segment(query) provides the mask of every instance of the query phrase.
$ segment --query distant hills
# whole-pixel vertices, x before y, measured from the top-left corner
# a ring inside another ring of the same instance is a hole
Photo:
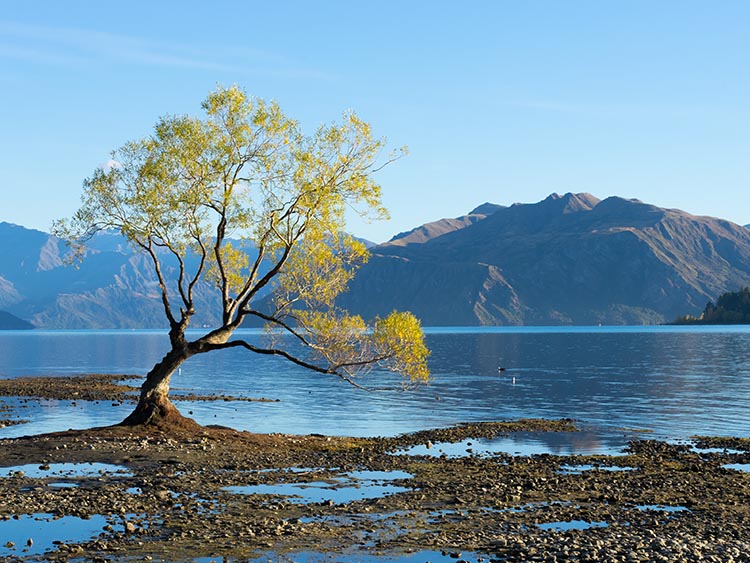
[[[601,200],[589,194],[553,194],[539,203],[502,206],[486,202],[465,215],[427,223],[371,248],[372,256],[350,284],[350,290],[338,303],[368,318],[398,309],[413,311],[426,326],[454,325],[651,324],[671,321],[684,314],[698,315],[714,296],[746,286],[750,277],[750,230],[730,222],[616,197]],[[97,236],[79,269],[64,265],[65,245],[48,234],[0,222],[0,309],[43,328],[127,328],[164,326],[157,282],[144,256],[134,253],[116,233]],[[202,303],[216,302],[212,289],[204,286],[198,289]],[[196,325],[216,322],[213,311],[194,320]]]
[[[153,328],[166,326],[157,281],[145,256],[135,253],[124,238],[112,233],[102,233],[92,240],[86,259],[77,267],[66,264],[64,258],[68,250],[64,242],[46,233],[7,223],[0,223],[0,308],[41,328]],[[214,299],[210,288],[201,287],[197,290],[201,301]],[[217,319],[206,315],[195,319],[197,324],[211,323]],[[166,275],[174,274],[176,265],[168,263]]]
[[[398,236],[387,243],[371,249],[373,256],[352,282],[350,291],[339,303],[367,317],[385,314],[394,308],[410,309],[427,325],[461,325],[652,324],[672,320],[685,313],[698,313],[714,295],[746,285],[750,276],[750,230],[717,218],[694,216],[680,210],[664,209],[635,200],[611,197],[601,201],[588,193],[561,195],[553,194],[539,203],[502,206],[481,206],[465,216],[434,222]]]
[[[0,311],[0,330],[23,330],[34,329],[33,325],[5,311]]]

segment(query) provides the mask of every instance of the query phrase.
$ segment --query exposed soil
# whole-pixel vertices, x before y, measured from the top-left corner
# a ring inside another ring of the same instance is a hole
[[[141,376],[129,375],[90,374],[70,377],[24,377],[12,379],[0,379],[0,396],[11,397],[31,397],[41,399],[130,402],[136,402],[138,387],[125,383],[134,380],[140,380]],[[277,402],[278,399],[237,397],[220,394],[204,395],[182,392],[177,387],[170,398],[174,401],[229,401],[252,402]]]
[[[205,426],[193,432],[114,427],[0,440],[0,466],[95,462],[119,465],[128,471],[65,478],[70,487],[57,488],[60,477],[13,474],[0,480],[0,519],[40,513],[87,518],[104,514],[110,522],[100,537],[78,544],[57,543],[54,550],[36,558],[47,561],[190,561],[199,557],[252,558],[269,551],[294,558],[294,552],[338,553],[355,549],[392,554],[442,550],[456,558],[491,561],[750,561],[750,474],[722,467],[729,463],[750,463],[750,439],[696,438],[698,446],[714,448],[709,452],[653,440],[635,440],[622,456],[553,456],[469,455],[461,457],[403,455],[402,449],[413,445],[481,439],[518,431],[576,431],[573,420],[473,423],[387,438],[356,438],[271,434],[263,435]],[[335,488],[344,474],[362,470],[407,472],[412,478],[401,475],[391,484],[405,488],[394,494],[341,503],[325,500],[303,504],[291,497],[271,494],[236,494],[226,487],[252,485],[327,482]],[[594,526],[584,530],[558,531],[537,526],[546,523],[583,521]],[[9,561],[34,561],[19,545]]]

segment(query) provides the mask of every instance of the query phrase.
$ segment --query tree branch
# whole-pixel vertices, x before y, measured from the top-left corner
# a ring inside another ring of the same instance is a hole
[[[172,312],[165,280],[162,271],[160,262],[153,248],[151,239],[149,237],[149,244],[144,244],[141,240],[134,239],[136,243],[148,253],[152,260],[161,291],[163,307],[166,315],[171,327],[174,328],[178,324]]]

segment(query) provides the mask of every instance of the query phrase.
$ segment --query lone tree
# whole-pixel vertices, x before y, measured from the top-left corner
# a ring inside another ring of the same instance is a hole
[[[145,377],[136,408],[121,424],[173,425],[185,421],[168,398],[170,377],[190,356],[228,348],[244,348],[253,353],[279,356],[315,372],[335,375],[357,386],[355,377],[377,364],[416,381],[428,379],[427,351],[419,321],[410,313],[395,312],[367,326],[361,317],[350,315],[335,306],[335,297],[344,291],[357,266],[368,258],[365,246],[343,232],[347,207],[369,218],[387,217],[373,173],[396,158],[396,154],[379,161],[384,141],[372,137],[370,126],[352,113],[346,113],[341,123],[321,126],[313,136],[302,134],[297,122],[286,117],[276,104],[250,98],[239,87],[217,88],[203,103],[204,117],[169,116],[159,119],[151,136],[128,143],[112,153],[112,160],[85,181],[81,207],[72,218],[57,222],[52,229],[83,257],[86,242],[99,231],[115,229],[151,259],[169,329],[170,349]],[[200,337],[189,341],[186,332],[196,311],[197,286],[208,283],[216,287],[219,323]],[[268,336],[260,346],[233,334],[247,318],[263,320]],[[167,278],[166,262],[177,265],[175,279]],[[251,244],[255,250],[250,255],[242,249]],[[272,298],[259,296],[273,288]]]

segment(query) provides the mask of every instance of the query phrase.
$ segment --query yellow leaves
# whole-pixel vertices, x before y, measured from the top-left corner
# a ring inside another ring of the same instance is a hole
[[[312,350],[336,372],[352,372],[378,363],[415,381],[427,379],[427,351],[417,319],[407,313],[395,313],[379,320],[368,330],[361,319],[335,310],[335,302],[367,255],[364,245],[345,235],[345,211],[351,208],[367,219],[388,217],[374,173],[397,157],[380,158],[385,141],[373,136],[372,127],[353,112],[346,112],[340,121],[325,125],[311,135],[302,134],[298,122],[286,116],[275,102],[252,98],[236,86],[218,87],[202,102],[203,116],[162,116],[149,137],[127,143],[111,154],[119,166],[98,170],[84,182],[82,205],[71,221],[58,223],[58,232],[67,238],[84,240],[99,230],[115,228],[150,255],[157,273],[168,320],[173,321],[171,302],[177,300],[185,322],[198,306],[191,294],[199,282],[210,281],[221,289],[221,318],[234,328],[253,310],[253,300],[274,284],[276,288],[278,327],[295,314]],[[229,244],[228,236],[254,242],[253,259],[247,258],[246,247]],[[178,268],[161,268],[161,260],[168,260]],[[174,274],[174,279],[162,279],[162,274]]]
[[[329,236],[325,233],[312,233],[299,243],[290,256],[283,270],[279,275],[279,284],[277,290],[277,302],[279,306],[291,302],[303,302],[307,308],[331,307],[336,297],[344,291],[349,281],[353,276],[355,267],[367,260],[368,254],[365,246],[348,235],[338,234]]]
[[[296,314],[298,325],[305,330],[305,334],[313,348],[316,356],[324,358],[330,366],[337,367],[360,362],[365,358],[366,349],[363,345],[363,337],[366,333],[366,326],[362,318],[358,316],[351,316],[339,311],[301,311]]]
[[[388,368],[399,373],[415,382],[427,381],[429,377],[429,370],[427,366],[427,359],[430,353],[424,342],[424,337],[419,320],[412,313],[395,311],[386,317],[376,319],[372,335],[373,345],[380,354],[389,356],[386,362]]]
[[[380,367],[397,373],[413,382],[425,382],[430,378],[427,363],[429,352],[424,342],[424,337],[419,320],[410,313],[394,312],[382,319],[376,319],[373,327],[368,328],[361,317],[349,315],[342,311],[333,309],[325,312],[317,311],[300,311],[295,314],[300,328],[317,356],[325,359],[332,370],[353,376],[358,373]]]
[[[245,287],[249,266],[249,258],[247,253],[243,249],[234,247],[231,242],[228,242],[219,248],[219,257],[214,256],[210,264],[208,271],[208,275],[214,282],[217,287],[222,288],[225,286],[227,291],[230,296],[235,296]]]

